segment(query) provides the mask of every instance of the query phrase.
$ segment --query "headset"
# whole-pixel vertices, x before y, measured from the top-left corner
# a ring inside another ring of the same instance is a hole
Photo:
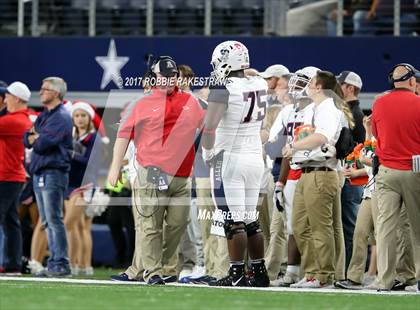
[[[150,54],[146,56],[148,57],[147,62],[148,67],[149,75],[151,78],[156,78],[156,74],[154,71],[156,65],[162,60],[170,60],[174,61],[172,57],[170,56],[158,56],[155,60],[154,58],[153,63],[151,60],[153,56],[154,55]]]
[[[400,82],[405,81],[416,75],[417,71],[411,64],[405,63],[399,63],[393,67],[389,73],[388,77],[388,81],[391,85],[393,88],[395,82]],[[400,66],[402,66],[408,70],[408,72],[404,75],[397,79],[394,79],[393,77],[393,73],[396,68]]]

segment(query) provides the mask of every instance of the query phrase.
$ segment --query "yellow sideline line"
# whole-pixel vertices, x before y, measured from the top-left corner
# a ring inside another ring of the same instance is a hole
[[[276,287],[261,288],[247,287],[216,287],[205,285],[174,283],[168,283],[167,286],[186,287],[197,287],[215,289],[226,289],[245,290],[279,292],[304,293],[352,294],[377,295],[399,296],[416,295],[420,295],[420,293],[404,291],[378,292],[373,290],[346,290],[334,288],[311,289]],[[83,279],[61,278],[24,277],[0,276],[0,280],[5,282],[10,281],[33,282],[61,283],[80,284],[89,284],[112,285],[132,285],[143,286],[148,285],[144,282],[130,282],[105,280]]]

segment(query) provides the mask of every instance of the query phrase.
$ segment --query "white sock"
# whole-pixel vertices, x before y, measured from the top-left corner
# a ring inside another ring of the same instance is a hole
[[[298,265],[287,265],[286,273],[291,273],[299,275],[300,273],[300,266]]]

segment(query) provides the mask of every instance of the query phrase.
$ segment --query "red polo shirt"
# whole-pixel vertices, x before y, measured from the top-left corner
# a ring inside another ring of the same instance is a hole
[[[373,133],[377,140],[377,147],[376,152],[382,165],[389,168],[401,170],[412,170],[412,155],[420,155],[420,97],[408,90],[404,89],[396,89],[387,94],[380,97],[376,100],[373,106],[372,121],[372,127]]]
[[[1,117],[0,118],[0,181],[15,182],[26,182],[26,177],[23,164],[24,158],[24,150],[23,137],[24,133],[32,127],[32,123],[29,118],[29,110],[26,109],[15,112],[9,113]]]
[[[169,95],[159,90],[154,90],[148,95],[139,100],[131,111],[129,115],[125,116],[121,124],[118,134],[119,138],[133,139],[137,150],[136,156],[138,161],[143,167],[152,166],[157,166],[170,175],[185,177],[190,176],[195,155],[194,148],[194,142],[197,131],[201,129],[205,112],[201,107],[197,100],[189,93],[184,93],[175,89],[173,93]]]

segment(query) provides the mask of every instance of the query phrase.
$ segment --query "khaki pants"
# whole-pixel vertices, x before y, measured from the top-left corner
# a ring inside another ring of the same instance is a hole
[[[136,208],[136,205],[134,204],[134,195],[132,199],[133,202],[132,205],[132,209],[135,227],[135,248],[132,263],[125,272],[130,279],[141,279],[144,271],[141,255],[140,246],[141,241],[142,237],[142,231],[141,226],[140,215]]]
[[[272,215],[272,219],[270,227],[270,240],[268,248],[265,257],[267,269],[270,280],[275,280],[280,272],[282,264],[287,264],[287,245],[286,222],[285,211],[280,212],[274,207]]]
[[[227,245],[227,241],[225,237],[218,236],[216,235],[210,234],[208,241],[210,249],[211,260],[211,265],[212,267],[210,271],[208,271],[208,275],[212,276],[218,279],[226,276],[229,270],[230,262]],[[207,271],[207,266],[206,269]]]
[[[401,207],[398,226],[396,232],[397,236],[396,255],[396,279],[403,283],[410,285],[415,284],[416,271],[414,261],[412,238],[410,234],[410,226],[407,211],[404,203]]]
[[[270,198],[267,193],[264,193],[259,195],[258,205],[257,205],[256,209],[258,213],[258,220],[260,227],[261,228],[264,241],[264,251],[266,252],[269,245],[270,239],[270,208],[269,203],[270,199],[272,202],[272,195]]]
[[[215,211],[215,207],[211,195],[211,187],[210,178],[195,178],[196,185],[197,205],[200,212],[204,215],[211,214]],[[215,249],[212,249],[218,245],[209,241],[210,237],[211,221],[210,219],[203,218],[199,220],[201,228],[201,232],[204,250],[204,257],[206,272],[207,275],[211,275],[214,274],[214,260],[211,253],[215,251]]]
[[[348,272],[347,278],[353,281],[358,283],[362,283],[363,277],[365,271],[367,255],[367,250],[369,237],[372,233],[374,229],[373,222],[371,198],[367,198],[363,200],[358,212],[356,224],[353,239],[353,247],[352,256],[349,267]]]
[[[310,173],[303,173],[297,185],[295,194],[292,214],[293,228],[294,235],[299,251],[302,256],[302,266],[306,277],[314,277],[321,282],[325,283],[333,281],[335,270],[335,259],[336,255],[333,222],[333,211],[335,202],[339,188],[337,171],[315,171]]]
[[[143,230],[140,246],[143,265],[145,272],[145,282],[155,275],[176,275],[176,270],[177,260],[171,259],[177,251],[180,239],[186,228],[189,216],[191,187],[191,182],[189,178],[168,176],[169,186],[168,190],[162,192],[155,190],[155,186],[147,181],[147,170],[139,165],[138,174],[138,188],[135,189],[135,201],[142,214],[140,218],[140,225]],[[164,221],[166,225],[164,231]]]
[[[401,171],[381,166],[376,179],[376,184],[378,204],[377,233],[378,269],[378,283],[381,288],[390,289],[393,285],[396,274],[396,263],[397,257],[396,253],[397,235],[396,231],[400,220],[401,200],[405,205],[411,230],[416,270],[416,279],[420,281],[420,203],[420,174],[409,171]]]

